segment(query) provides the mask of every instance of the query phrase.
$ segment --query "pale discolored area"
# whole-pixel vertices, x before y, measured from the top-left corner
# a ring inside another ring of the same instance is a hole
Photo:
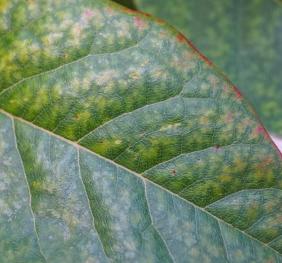
[[[220,148],[232,144],[244,144],[247,152],[249,144],[265,145],[265,155],[272,147],[267,146],[269,141],[263,129],[249,113],[239,94],[235,95],[232,93],[233,85],[223,80],[219,76],[203,63],[199,63],[193,78],[185,82],[181,90],[174,96],[169,99],[147,105],[129,113],[124,114],[107,122],[89,133],[78,141],[82,145],[135,171],[142,172],[158,164],[171,159],[181,154],[193,152],[206,149],[210,147]],[[275,157],[276,153],[272,153],[270,158]]]
[[[212,147],[199,151],[182,155],[163,163],[145,171],[144,176],[157,183],[162,185],[181,196],[199,205],[204,207],[230,194],[235,193],[244,189],[257,188],[263,189],[273,187],[277,188],[277,191],[282,188],[282,178],[278,176],[281,169],[280,160],[272,161],[277,157],[268,155],[268,145],[262,145],[252,144],[248,145],[242,144],[233,144],[221,147]],[[235,200],[239,203],[244,203],[246,200],[243,198]],[[244,205],[251,206],[251,202]],[[273,171],[273,163],[276,169]],[[275,198],[273,194],[270,199]],[[258,203],[260,209],[262,204]],[[227,218],[229,213],[226,213]]]
[[[206,209],[216,216],[244,231],[264,242],[268,243],[275,239],[282,234],[281,223],[281,204],[282,182],[280,174],[282,169],[280,159],[274,155],[269,155],[269,145],[257,144],[234,144],[221,147],[211,147],[203,150],[181,155],[168,161],[155,166],[145,172],[144,176],[153,181],[161,185],[182,197]]]
[[[176,262],[185,262],[188,258],[192,262],[227,262],[227,258],[223,242],[218,225],[218,222],[213,218],[191,205],[184,202],[178,198],[169,194],[166,192],[159,189],[150,183],[146,183],[147,196],[149,204],[150,210],[152,214],[153,221],[156,227],[163,235],[163,237],[174,256]],[[184,246],[186,249],[182,249]]]
[[[254,236],[258,236],[263,241],[276,249],[281,250],[282,246],[278,242],[282,234],[282,230],[280,225],[282,216],[281,204],[282,200],[282,190],[274,188],[267,188],[265,189],[250,189],[237,192],[207,206],[207,210],[219,217],[223,218],[225,221],[230,223],[237,227],[244,229],[244,231]]]
[[[94,129],[108,121],[125,113],[133,111],[146,105],[167,99],[176,95],[181,91],[186,82],[190,80],[199,69],[200,62],[192,50],[187,49],[183,44],[177,42],[161,27],[154,25],[142,40],[136,39],[137,43],[121,50],[108,52],[100,54],[90,54],[58,68],[23,80],[5,88],[0,95],[0,104],[2,108],[16,115],[24,118],[39,126],[43,127],[74,141],[80,139]],[[123,21],[128,27],[132,25]],[[104,45],[109,44],[105,40]],[[164,62],[169,59],[169,63]],[[149,45],[151,49],[147,50]]]
[[[0,113],[0,116],[0,192],[0,256],[2,260],[5,259],[5,262],[32,262],[37,263],[42,262],[46,262],[41,252],[34,223],[34,220],[30,205],[30,195],[23,168],[21,158],[17,149],[13,127],[13,120]]]
[[[251,239],[229,225],[217,220],[191,204],[186,202],[171,194],[156,187],[148,182],[147,184],[147,194],[150,210],[152,213],[153,221],[157,228],[162,234],[167,243],[169,248],[175,256],[175,262],[196,262],[233,262],[239,263],[250,262],[254,263],[261,262],[281,262],[281,256],[271,254],[266,247],[262,247],[257,241]],[[181,250],[184,246],[188,249]]]
[[[92,54],[112,52],[132,46],[145,36],[147,31],[150,27],[150,22],[143,22],[143,27],[136,31],[136,23],[133,16],[125,16],[117,10],[110,8],[107,2],[93,1],[81,1],[71,0],[67,1],[59,0],[26,1],[22,0],[16,1],[9,1],[3,0],[2,8],[0,10],[1,17],[0,22],[0,29],[4,30],[1,35],[0,50],[1,59],[0,66],[0,75],[1,73],[0,88],[1,91],[14,83],[23,79],[43,72]]]
[[[256,263],[257,262],[281,262],[281,254],[277,255],[273,255],[269,254],[265,246],[261,247],[253,240],[250,241],[248,237],[244,235],[242,235],[233,228],[227,227],[229,226],[220,222],[219,224],[223,240],[224,240],[229,262],[243,263],[248,262]]]
[[[184,200],[138,175],[118,165],[72,143],[20,120],[16,120],[1,113],[0,118],[6,128],[12,128],[12,121],[15,121],[17,141],[26,171],[27,180],[26,185],[30,190],[31,206],[34,216],[41,252],[46,258],[45,262],[154,262],[199,262],[282,262],[282,258],[279,254],[255,240],[214,217],[191,203]],[[28,235],[27,249],[23,252],[22,257],[28,255],[28,249],[33,248],[33,235]],[[13,152],[6,151],[6,157],[13,157],[14,161],[19,162],[21,158],[19,154],[13,156]],[[28,219],[32,220],[33,216],[29,212]],[[3,226],[8,226],[12,222],[5,222]],[[12,258],[5,262],[17,262]],[[24,179],[24,173],[18,177]],[[15,148],[15,141],[10,143]]]
[[[81,171],[83,180],[89,197],[91,207],[94,217],[96,229],[101,235],[101,239],[105,247],[105,251],[114,262],[173,262],[173,261],[159,233],[155,230],[147,204],[145,196],[143,180],[105,160],[99,158],[88,152],[81,150],[80,153]]]
[[[20,122],[16,121],[15,124],[18,147],[23,160],[30,191],[31,205],[35,219],[35,225],[38,232],[38,238],[45,257],[48,262],[108,262],[98,235],[93,225],[93,217],[90,210],[87,197],[82,180],[80,176],[80,172],[77,149],[69,144]]]
[[[176,260],[176,256],[164,238],[163,233],[156,228],[152,214],[145,199],[144,180],[151,180],[163,187],[161,191],[171,191],[195,207],[203,207],[246,188],[261,189],[274,186],[281,188],[281,157],[253,111],[242,97],[238,89],[230,82],[180,34],[161,22],[105,1],[93,1],[77,0],[78,8],[71,4],[67,6],[60,0],[52,13],[46,12],[30,23],[25,20],[5,33],[0,43],[4,55],[13,54],[10,58],[2,60],[0,104],[1,112],[16,119],[16,133],[31,194],[31,202],[42,252],[48,260],[58,262],[63,258],[71,261],[99,261],[130,262],[138,260],[157,262]],[[22,54],[28,54],[33,43],[57,31],[66,35],[39,48],[39,52],[27,56],[29,64],[22,60]],[[253,238],[239,231],[247,240],[260,239],[271,253],[277,255],[256,230],[251,233]],[[84,26],[81,37],[71,37],[68,32],[76,27],[77,22],[79,27]],[[27,8],[40,2],[19,1],[15,8]],[[279,237],[271,246],[279,251]],[[75,45],[74,49],[67,46],[67,38]],[[15,11],[2,7],[7,14]],[[268,220],[264,225],[268,228],[272,224]],[[212,231],[213,221],[206,228]],[[194,246],[207,246],[201,242]],[[217,238],[215,245],[222,246]],[[23,35],[28,41],[20,41]],[[58,53],[54,47],[62,47]],[[20,49],[17,43],[24,44]],[[252,209],[249,202],[247,209]],[[204,213],[209,218],[214,216]],[[64,11],[60,13],[61,4]],[[164,206],[169,207],[165,200]],[[204,253],[211,253],[203,249]]]

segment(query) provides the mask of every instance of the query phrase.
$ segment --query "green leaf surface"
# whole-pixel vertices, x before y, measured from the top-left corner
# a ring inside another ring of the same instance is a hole
[[[162,22],[106,1],[58,1],[18,1],[0,1],[0,59],[0,256],[6,262],[184,262],[281,262],[282,240],[281,213],[282,165],[281,156],[252,110],[235,87],[220,73],[180,34]]]
[[[203,52],[217,65],[226,72],[231,81],[239,86],[248,99],[253,105],[269,131],[275,134],[282,136],[282,108],[281,104],[282,98],[282,77],[281,73],[282,59],[282,2],[279,0],[247,0],[249,1],[237,0],[228,1],[222,0],[213,1],[199,0],[134,0],[137,9],[141,10],[162,18],[178,28],[182,32]]]

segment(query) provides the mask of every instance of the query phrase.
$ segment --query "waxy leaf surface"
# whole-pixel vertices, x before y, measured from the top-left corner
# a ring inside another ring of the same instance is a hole
[[[282,206],[282,169],[281,156],[261,124],[236,87],[231,83],[179,33],[160,21],[132,11],[107,1],[92,0],[2,1],[0,5],[0,256],[3,262],[184,262],[282,262]]]

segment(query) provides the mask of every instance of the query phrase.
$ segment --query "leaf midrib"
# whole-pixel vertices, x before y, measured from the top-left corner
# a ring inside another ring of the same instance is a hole
[[[0,109],[0,112],[8,116],[12,121],[13,132],[15,144],[15,146],[19,155],[24,174],[29,195],[29,205],[32,216],[37,243],[39,247],[39,251],[43,258],[46,263],[48,263],[48,261],[42,250],[39,237],[36,226],[36,218],[31,204],[32,200],[32,195],[29,183],[28,182],[26,172],[21,153],[18,148],[18,139],[16,135],[15,128],[14,119],[25,123],[28,125],[32,125],[32,127],[46,133],[47,132],[50,136],[54,136],[61,140],[64,140],[64,138],[60,136],[56,136],[56,135],[49,131],[39,127],[21,118],[16,117]],[[101,238],[101,233],[99,233],[95,224],[95,217],[92,208],[91,209],[89,194],[86,188],[84,180],[82,179],[80,165],[80,149],[87,150],[87,149],[83,147],[78,144],[71,142],[73,141],[66,140],[66,143],[71,144],[75,147],[77,159],[78,169],[78,175],[81,181],[87,200],[88,207],[91,215],[92,221],[92,226],[95,230],[102,248],[105,256],[109,262],[111,262],[110,257],[106,252],[104,243]],[[145,198],[148,209],[149,210],[150,224],[158,234],[160,238],[163,242],[165,247],[167,250],[172,262],[175,263],[175,260],[165,240],[161,234],[155,226],[151,214],[149,202],[147,197],[147,193],[145,178],[141,177],[142,182],[144,189]],[[129,170],[127,171],[133,174],[133,171]],[[120,166],[121,169],[127,169],[124,167]],[[96,153],[90,151],[92,155]],[[105,158],[106,161],[111,161],[109,160]],[[118,165],[115,162],[114,165]],[[99,157],[102,158],[102,156]]]
[[[98,157],[134,175],[141,179],[144,183],[148,182],[168,193],[181,200],[189,204],[203,212],[207,214],[219,222],[226,224],[235,229],[250,239],[255,241],[267,248],[272,250],[272,251],[280,256],[282,255],[280,252],[274,249],[268,245],[270,243],[265,243],[259,240],[240,229],[210,213],[210,212],[199,206],[180,196],[148,179],[142,176],[142,175],[131,170],[126,167],[119,164],[110,159],[109,159],[78,144],[59,135],[53,133],[39,126],[37,126],[30,122],[20,117],[12,115],[12,114],[0,108],[0,113],[4,114],[13,120],[16,120],[26,124],[36,129],[46,133],[56,138],[74,146],[78,150],[80,149],[97,156]],[[89,200],[88,195],[86,191],[88,202]],[[90,210],[93,217],[91,208]],[[85,187],[84,182],[83,185]]]

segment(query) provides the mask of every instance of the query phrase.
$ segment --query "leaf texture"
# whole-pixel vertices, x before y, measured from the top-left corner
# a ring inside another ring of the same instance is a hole
[[[154,1],[146,0],[134,0],[135,8],[147,12],[164,19],[176,27],[193,41],[199,49],[207,55],[210,59],[224,70],[232,81],[241,88],[246,97],[252,102],[267,128],[272,133],[282,136],[282,121],[281,117],[282,113],[281,109],[282,93],[281,84],[282,80],[280,70],[282,63],[281,52],[282,54],[282,41],[281,37],[282,27],[282,4],[280,0],[272,0],[268,1],[258,0],[245,1],[239,0],[228,1],[182,0],[158,0]],[[125,1],[124,4],[130,4]]]
[[[1,17],[0,64],[0,160],[1,164],[0,231],[0,250],[5,262],[242,262],[281,262],[282,241],[281,214],[282,163],[280,154],[251,109],[234,86],[180,34],[160,21],[104,1],[3,1],[0,6]]]

